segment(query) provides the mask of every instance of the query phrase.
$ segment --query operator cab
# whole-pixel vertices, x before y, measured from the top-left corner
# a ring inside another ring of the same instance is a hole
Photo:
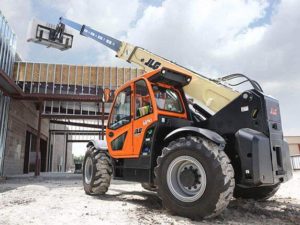
[[[191,81],[191,76],[184,74],[165,68],[161,68],[152,72],[144,74],[144,75],[126,83],[117,91],[109,118],[107,129],[107,136],[108,148],[111,156],[120,158],[137,157],[141,154],[144,137],[151,126],[157,123],[162,116],[165,120],[172,118],[187,120],[188,118],[187,103],[182,88]]]

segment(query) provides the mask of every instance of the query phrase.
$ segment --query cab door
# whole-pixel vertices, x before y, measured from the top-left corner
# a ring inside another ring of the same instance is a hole
[[[143,146],[144,140],[146,136],[146,132],[151,132],[147,129],[158,119],[154,109],[153,102],[153,96],[149,90],[151,87],[145,79],[142,78],[134,82],[134,104],[133,137],[133,154],[136,158],[140,156],[141,150],[144,154],[148,154],[150,150],[147,146]],[[142,149],[142,147],[145,148],[146,149]]]
[[[112,157],[117,158],[125,158],[132,157],[133,152],[132,139],[133,128],[132,123],[132,119],[133,115],[132,110],[133,107],[132,102],[133,97],[132,90],[132,83],[131,85],[118,92],[113,105],[110,115],[106,131],[106,136],[109,152]]]

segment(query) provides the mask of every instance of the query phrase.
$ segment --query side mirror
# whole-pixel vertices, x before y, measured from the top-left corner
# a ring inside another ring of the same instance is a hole
[[[109,88],[105,88],[103,92],[103,100],[104,102],[108,102],[110,100],[111,92]]]

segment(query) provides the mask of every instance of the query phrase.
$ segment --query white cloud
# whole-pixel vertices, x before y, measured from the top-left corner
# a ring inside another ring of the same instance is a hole
[[[144,16],[140,19],[135,27],[129,30],[128,35],[128,40],[164,56],[174,60],[189,67],[191,66],[201,70],[201,72],[209,72],[212,68],[213,63],[216,59],[215,55],[219,49],[225,48],[224,50],[232,49],[233,45],[238,43],[240,33],[246,29],[250,23],[264,15],[264,10],[267,4],[263,2],[249,1],[199,1],[193,0],[189,1],[177,0],[166,0],[161,7],[150,7],[145,11]],[[249,40],[247,45],[251,45],[250,40]],[[226,53],[231,55],[230,51]]]
[[[26,42],[27,38],[27,29],[31,19],[40,15],[51,18],[51,12],[75,21],[81,24],[85,24],[109,35],[117,37],[126,32],[135,18],[139,7],[138,0],[125,1],[119,0],[110,1],[100,0],[88,0],[84,1],[72,0],[67,1],[49,0],[42,0],[37,3],[33,0],[24,1],[20,0],[13,1],[7,0],[0,0],[0,7],[11,26],[16,32],[18,39],[18,51],[25,60],[42,61],[47,61],[53,63],[69,63],[86,64],[90,63],[94,64],[99,63],[104,64],[108,64],[114,61],[110,59],[111,53],[105,47],[88,38],[81,36],[78,31],[70,29],[74,35],[74,44],[72,49],[64,52],[61,52],[55,49],[48,49],[42,46]],[[50,23],[56,23],[58,18],[54,21],[46,21]],[[105,61],[98,61],[100,59]]]
[[[44,3],[52,6],[56,10],[60,11],[62,16],[79,23],[87,25],[97,30],[114,37],[117,37],[128,30],[133,20],[135,19],[139,5],[138,0],[125,1],[119,0],[112,1],[98,0],[92,0],[80,1],[76,0],[62,1],[54,1],[44,0]],[[75,41],[72,49],[66,54],[72,54],[93,49],[98,56],[93,57],[104,59],[108,63],[112,61],[108,60],[107,56],[110,55],[105,47],[91,39],[81,36],[78,31],[73,31]]]
[[[42,0],[40,4],[49,6],[49,13],[53,11],[81,23],[88,25],[107,34],[145,48],[178,63],[212,77],[238,72],[243,73],[260,82],[267,93],[274,96],[280,100],[283,124],[286,129],[300,132],[300,122],[298,118],[300,107],[298,103],[300,95],[299,87],[300,55],[300,27],[298,23],[300,19],[300,1],[292,0],[278,1],[267,24],[259,23],[267,14],[269,2],[264,0],[251,1],[225,0],[214,1],[210,0],[166,0],[158,7],[153,6],[141,7],[139,0],[127,1],[118,0],[114,1],[95,0],[81,1],[57,1]],[[126,65],[126,63],[114,58],[114,53],[92,40],[76,35],[73,49],[65,52],[60,52],[40,47],[30,47],[30,53],[29,57],[43,61],[83,63],[98,63],[104,65]],[[18,1],[0,0],[1,9],[11,22],[19,37],[27,27],[27,18],[35,16],[30,1]],[[28,48],[19,41],[18,50],[22,52],[28,52]],[[141,9],[145,9],[143,13],[137,11]],[[254,22],[256,26],[251,26]]]
[[[270,20],[270,24],[257,23],[254,27],[249,25],[263,19],[268,8],[268,1],[201,1],[167,0],[159,7],[148,7],[141,18],[134,27],[127,32],[127,41],[135,43],[187,67],[192,68],[208,76],[213,77],[238,72],[243,73],[260,82],[267,93],[274,96],[280,100],[283,123],[284,127],[290,130],[297,130],[300,136],[300,123],[297,115],[300,110],[299,100],[300,94],[300,82],[299,78],[300,68],[300,27],[298,23],[300,16],[299,12],[300,2],[295,0],[282,1],[276,5]]]
[[[244,51],[261,41],[266,30],[266,27],[259,27],[254,29],[246,28],[248,29],[244,32],[228,40],[224,43],[217,48],[213,50],[212,51],[213,56],[217,58],[226,58],[228,57],[233,58],[240,54],[240,51]]]
[[[42,0],[43,4],[48,6],[52,10],[60,11],[60,15],[77,22],[83,24],[89,25],[99,30],[104,30],[112,35],[117,35],[121,32],[125,32],[128,28],[130,24],[136,16],[139,5],[138,0],[132,0],[128,1],[118,0],[109,1],[101,0],[87,0],[83,1],[73,0],[64,1],[56,0]]]
[[[17,49],[20,54],[21,52],[21,56],[26,58],[28,55],[29,47],[26,41],[27,30],[28,22],[33,15],[31,1],[17,0],[12,1],[8,0],[0,0],[0,10],[1,10],[8,21],[8,22],[16,34],[17,36]]]

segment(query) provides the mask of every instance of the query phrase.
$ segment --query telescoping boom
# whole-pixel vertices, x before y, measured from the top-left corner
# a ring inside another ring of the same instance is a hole
[[[230,102],[237,97],[240,93],[232,89],[204,76],[190,70],[142,48],[116,39],[100,32],[88,26],[80,24],[68,19],[61,17],[56,28],[56,33],[53,37],[53,41],[61,39],[64,34],[65,25],[79,31],[81,35],[91,38],[116,52],[116,57],[117,57],[135,65],[147,72],[153,71],[153,70],[164,67],[176,70],[192,76],[192,81],[184,89],[185,93],[197,103],[207,110],[209,112],[213,114],[221,109]]]

